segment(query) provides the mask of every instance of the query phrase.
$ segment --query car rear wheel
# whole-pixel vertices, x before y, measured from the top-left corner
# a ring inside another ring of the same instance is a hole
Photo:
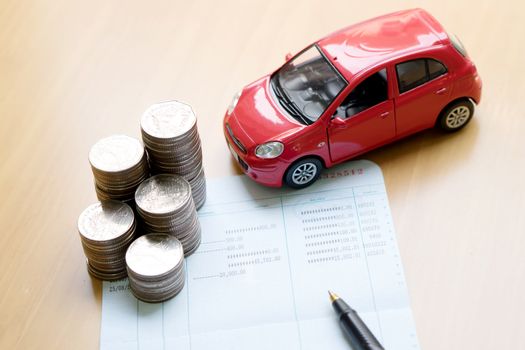
[[[439,125],[443,130],[451,132],[459,130],[465,126],[471,119],[474,111],[474,107],[473,103],[469,100],[461,100],[449,106],[441,113],[439,121]]]
[[[299,161],[293,164],[287,171],[285,175],[285,183],[290,187],[298,189],[307,187],[313,183],[317,180],[321,172],[322,168],[322,163],[318,159],[314,158],[307,158]]]

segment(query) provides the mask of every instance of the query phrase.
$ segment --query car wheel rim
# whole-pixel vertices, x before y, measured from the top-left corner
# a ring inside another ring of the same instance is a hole
[[[470,116],[470,111],[467,107],[463,106],[458,106],[450,111],[445,120],[445,122],[447,127],[453,129],[458,128],[464,125],[468,120]]]
[[[292,180],[295,184],[299,185],[303,185],[309,182],[313,179],[314,179],[317,173],[317,167],[315,164],[311,163],[305,163],[300,165],[293,171],[292,176]]]

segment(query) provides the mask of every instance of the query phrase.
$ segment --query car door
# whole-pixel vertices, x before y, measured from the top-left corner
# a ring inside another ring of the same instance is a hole
[[[424,57],[397,63],[395,67],[398,95],[395,99],[396,119],[396,131],[398,138],[427,128],[433,127],[438,116],[441,111],[448,103],[450,99],[451,87],[451,82],[450,75],[447,68],[443,62],[433,58]]]
[[[344,160],[387,142],[395,137],[395,126],[394,103],[390,95],[386,67],[365,77],[344,99],[337,109],[328,127],[328,133],[331,161],[336,162]]]

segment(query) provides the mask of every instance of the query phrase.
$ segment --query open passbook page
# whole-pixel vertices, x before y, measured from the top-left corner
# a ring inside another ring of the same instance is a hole
[[[171,300],[160,304],[148,304],[138,301],[131,294],[127,281],[104,282],[101,335],[102,349],[243,349],[350,349],[340,328],[327,295],[329,289],[337,292],[357,311],[386,349],[408,350],[419,349],[400,257],[381,170],[378,166],[368,161],[353,161],[324,171],[323,176],[314,185],[302,190],[274,189],[262,187],[243,175],[208,180],[208,200],[199,212],[202,229],[201,247],[186,260],[186,284],[181,293]]]

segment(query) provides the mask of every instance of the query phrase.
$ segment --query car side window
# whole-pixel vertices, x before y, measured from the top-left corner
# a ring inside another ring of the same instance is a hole
[[[340,117],[344,119],[349,118],[360,112],[380,103],[388,99],[388,89],[386,69],[382,69],[368,77],[353,89],[337,109],[336,116]]]
[[[428,81],[425,59],[419,59],[401,63],[396,65],[396,69],[397,73],[399,90],[400,93],[410,90]]]
[[[396,66],[396,70],[398,81],[399,92],[402,93],[415,88],[446,73],[447,69],[444,64],[434,59],[417,59],[397,64]]]
[[[440,62],[436,60],[432,59],[427,59],[428,68],[429,72],[429,80],[431,80],[437,77],[446,73],[447,72],[447,68]]]

